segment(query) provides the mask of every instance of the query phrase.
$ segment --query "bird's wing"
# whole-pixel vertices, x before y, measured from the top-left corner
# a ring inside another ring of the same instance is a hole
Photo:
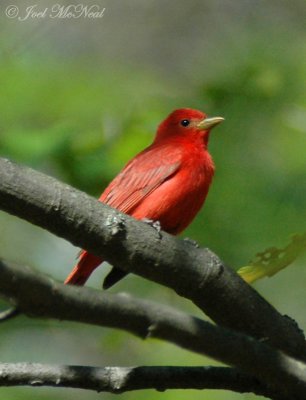
[[[125,213],[130,213],[140,202],[165,181],[175,174],[181,165],[181,153],[178,148],[170,151],[166,145],[161,147],[150,147],[139,154],[127,164],[123,170],[118,175],[109,185],[102,194],[99,200]]]

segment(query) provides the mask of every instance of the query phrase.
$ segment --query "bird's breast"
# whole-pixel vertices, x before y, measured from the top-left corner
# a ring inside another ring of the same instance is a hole
[[[177,234],[183,231],[189,225],[201,208],[205,200],[214,172],[214,167],[213,162],[208,152],[193,155],[182,159],[182,164],[175,174],[165,181],[144,199],[132,213],[133,216],[138,219],[148,218],[160,222],[162,229],[172,234]]]

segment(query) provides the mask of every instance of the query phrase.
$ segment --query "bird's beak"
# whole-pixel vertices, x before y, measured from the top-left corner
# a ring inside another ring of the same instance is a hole
[[[212,117],[210,118],[206,118],[199,122],[197,126],[198,129],[203,130],[207,130],[212,128],[225,120],[224,119],[223,117]]]

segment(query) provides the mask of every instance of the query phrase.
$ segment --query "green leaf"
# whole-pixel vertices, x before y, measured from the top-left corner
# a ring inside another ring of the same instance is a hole
[[[270,247],[262,252],[256,254],[255,258],[251,261],[249,265],[240,268],[237,272],[247,283],[252,283],[266,276],[270,277],[291,264],[306,251],[306,233],[301,234],[296,234],[292,236],[289,244],[283,248]]]

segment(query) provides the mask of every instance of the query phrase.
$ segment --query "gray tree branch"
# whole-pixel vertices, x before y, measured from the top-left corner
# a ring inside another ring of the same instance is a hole
[[[119,267],[170,287],[183,296],[190,299],[214,320],[221,325],[265,340],[266,344],[257,342],[245,336],[228,332],[209,325],[205,326],[205,345],[202,339],[195,343],[199,351],[238,367],[251,374],[282,389],[284,394],[289,392],[299,398],[305,398],[306,381],[305,372],[305,365],[271,348],[267,344],[282,350],[299,359],[306,360],[305,343],[303,334],[292,320],[282,316],[250,287],[220,261],[218,257],[207,249],[198,249],[189,244],[163,232],[159,234],[155,229],[118,212],[79,191],[61,183],[54,179],[31,169],[18,166],[5,159],[0,159],[0,208],[50,231],[86,249]],[[167,326],[166,333],[151,323],[145,332],[167,340],[171,327]],[[72,291],[77,291],[79,297],[87,293],[86,289],[64,288],[69,297]],[[192,350],[188,337],[183,334],[179,344]],[[229,353],[230,348],[236,348],[238,337],[240,342],[239,351]],[[204,320],[194,326],[195,330],[202,329]],[[11,291],[16,283],[14,278],[10,283]],[[92,308],[94,303],[87,302],[87,306]],[[218,341],[218,355],[214,346]],[[3,267],[1,273],[1,285],[3,280]],[[82,311],[88,315],[88,307]],[[57,296],[53,296],[51,300],[56,301]],[[24,303],[18,303],[22,308]]]
[[[281,315],[234,272],[225,266],[217,256],[207,249],[199,249],[188,243],[163,232],[159,233],[153,228],[144,223],[135,220],[97,201],[84,193],[32,169],[14,164],[8,160],[0,158],[0,209],[22,218],[68,240],[75,245],[85,248],[94,254],[127,271],[135,273],[174,289],[178,294],[190,299],[215,321],[219,324],[261,339],[293,356],[306,360],[306,343],[303,334],[292,320]]]
[[[252,392],[259,395],[270,397],[274,394],[253,378],[246,375],[235,369],[222,367],[166,367],[162,366],[146,367],[109,367],[65,366],[58,366],[32,363],[0,364],[0,386],[40,386],[63,387],[86,389],[101,392],[121,393],[134,390],[153,389],[160,391],[171,389],[218,389],[229,390],[241,393]],[[285,399],[279,396],[278,400]]]
[[[297,399],[304,399],[306,391],[306,365],[289,357],[265,344],[239,333],[232,332],[202,320],[178,311],[170,307],[134,298],[129,295],[115,295],[90,289],[64,285],[56,282],[26,267],[21,267],[8,263],[0,262],[0,293],[17,307],[19,311],[31,317],[48,318],[81,322],[125,330],[144,339],[154,337],[171,342],[179,346],[197,353],[210,356],[227,364],[235,366],[251,376],[255,376],[262,382],[266,382],[280,398],[275,395],[273,399],[284,398],[292,399],[294,393]]]

